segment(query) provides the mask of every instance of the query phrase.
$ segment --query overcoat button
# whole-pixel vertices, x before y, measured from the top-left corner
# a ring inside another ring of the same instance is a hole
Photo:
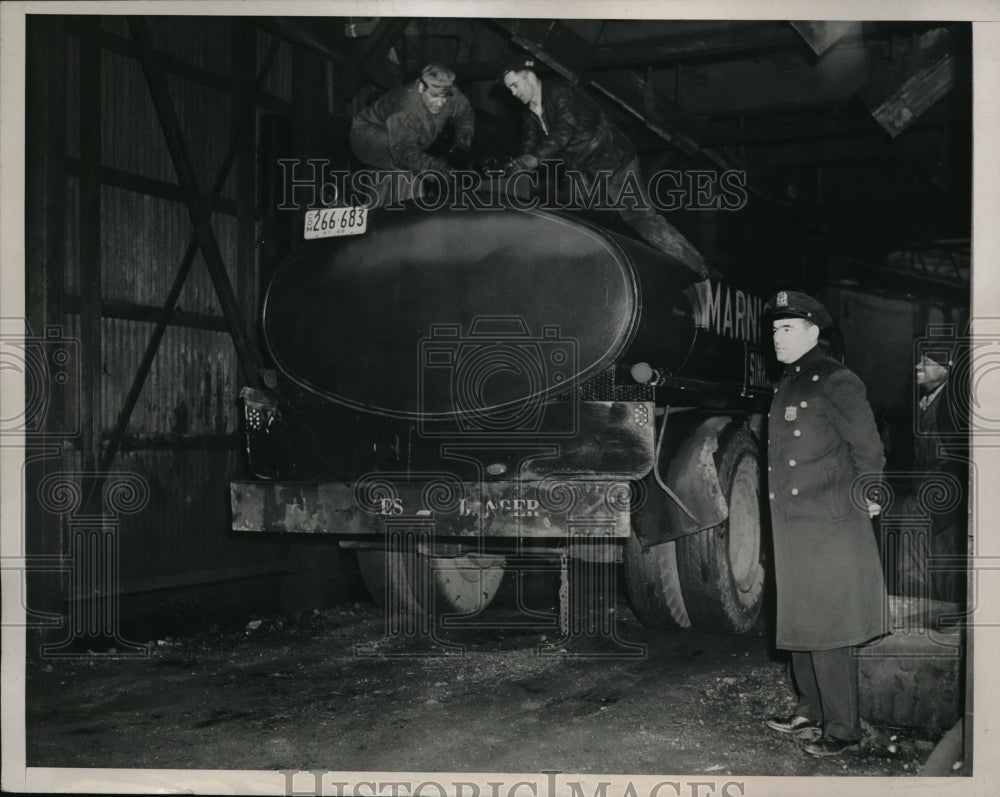
[[[789,466],[791,467],[795,467],[797,463],[796,460],[792,459],[790,460],[789,461]]]
[[[801,430],[796,429],[795,431],[794,429],[793,435],[797,437],[801,436]]]
[[[798,495],[799,491],[797,488],[792,488],[791,493],[793,495]]]
[[[819,381],[819,376],[817,375],[813,375],[812,380],[814,382]]]
[[[800,402],[800,406],[805,409],[808,405],[807,401],[804,400]]]
[[[769,498],[770,500],[774,500],[775,496],[775,493],[771,492],[773,493],[769,493]]]

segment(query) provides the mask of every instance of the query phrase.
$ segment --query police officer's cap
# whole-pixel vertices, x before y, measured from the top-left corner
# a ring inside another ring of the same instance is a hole
[[[821,329],[824,329],[832,324],[832,318],[827,310],[820,302],[804,293],[795,291],[780,291],[771,299],[772,315],[774,319],[797,317],[811,322]]]
[[[421,73],[421,80],[427,88],[439,93],[451,95],[453,86],[455,79],[455,75],[453,71],[446,67],[438,64],[428,64],[423,69]]]

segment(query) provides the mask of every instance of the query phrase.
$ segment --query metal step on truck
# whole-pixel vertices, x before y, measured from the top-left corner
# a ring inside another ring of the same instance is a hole
[[[631,606],[642,623],[738,634],[752,627],[761,609],[765,577],[761,511],[761,432],[770,393],[764,300],[723,279],[703,278],[649,246],[562,212],[512,208],[428,211],[412,207],[366,211],[357,229],[305,241],[280,265],[265,295],[261,329],[278,374],[269,389],[243,389],[247,454],[256,479],[231,484],[233,530],[336,535],[343,547],[356,549],[361,576],[375,601],[392,612],[418,612],[434,618],[478,617],[494,598],[507,569],[536,562],[557,563],[567,579],[567,562],[611,563],[623,575]],[[561,626],[566,627],[568,589],[563,583]]]

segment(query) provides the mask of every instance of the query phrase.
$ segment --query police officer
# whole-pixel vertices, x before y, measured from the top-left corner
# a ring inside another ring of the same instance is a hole
[[[420,173],[430,171],[445,175],[452,171],[452,165],[448,160],[430,155],[427,151],[449,123],[454,127],[453,158],[464,158],[471,146],[475,129],[475,118],[470,102],[454,84],[456,75],[447,67],[437,64],[427,64],[415,82],[388,92],[353,117],[349,141],[353,153],[365,165],[380,170],[393,170],[408,172],[400,200],[419,193],[419,185],[414,182]],[[389,185],[383,180],[379,185],[379,205],[384,203]]]
[[[536,72],[534,59],[514,56],[504,67],[500,77],[512,95],[526,106],[523,115],[522,153],[509,164],[508,171],[536,168],[544,159],[558,159],[569,169],[576,171],[588,191],[592,189],[600,172],[609,173],[608,194],[612,203],[621,194],[627,180],[641,192],[641,202],[617,209],[618,214],[650,245],[674,257],[700,277],[707,277],[715,273],[691,243],[653,209],[639,166],[634,147],[624,133],[610,121],[601,106],[582,88],[559,78],[541,79]]]
[[[833,322],[824,305],[804,293],[783,290],[772,299],[774,349],[785,370],[775,388],[768,420],[768,480],[777,596],[776,645],[789,651],[799,699],[790,717],[769,717],[767,727],[806,740],[804,751],[817,756],[836,755],[856,745],[861,738],[857,661],[851,649],[887,634],[885,586],[871,518],[881,510],[875,501],[860,505],[852,487],[860,476],[880,473],[885,461],[881,442],[861,379],[818,347],[819,331]]]

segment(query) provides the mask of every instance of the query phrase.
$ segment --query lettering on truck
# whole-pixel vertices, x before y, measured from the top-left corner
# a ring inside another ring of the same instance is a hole
[[[721,336],[745,341],[758,346],[761,342],[760,324],[765,308],[764,300],[722,282],[709,279],[695,284],[697,302],[695,312],[695,326]]]
[[[527,498],[523,499],[502,498],[502,499],[486,499],[483,504],[482,516],[487,517],[502,515],[516,518],[525,517],[539,517],[539,500]],[[380,498],[378,502],[377,514],[383,516],[398,516],[406,514],[402,498]],[[467,517],[475,515],[470,499],[462,497],[459,502],[457,515],[461,517]],[[430,510],[420,509],[416,515],[430,514]]]
[[[746,363],[747,371],[745,378],[745,384],[750,387],[767,390],[770,386],[767,373],[767,361],[763,352],[758,348],[752,348],[748,347]]]

